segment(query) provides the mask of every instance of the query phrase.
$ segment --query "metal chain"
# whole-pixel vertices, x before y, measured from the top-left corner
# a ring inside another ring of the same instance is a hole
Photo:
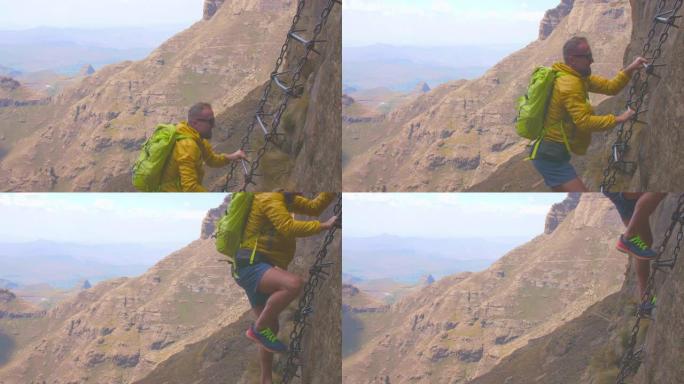
[[[655,296],[655,285],[656,275],[659,271],[662,272],[665,267],[673,269],[676,263],[684,237],[684,194],[681,194],[678,200],[677,207],[673,213],[671,223],[664,236],[663,240],[658,249],[656,257],[654,261],[654,269],[648,278],[646,289],[641,299],[642,303]],[[636,373],[641,363],[644,353],[643,347],[635,351],[637,339],[640,329],[642,319],[650,317],[638,308],[636,315],[636,320],[632,330],[628,344],[620,360],[620,369],[616,380],[616,384],[624,384],[626,379]],[[662,259],[669,241],[678,223],[679,225],[679,230],[676,237],[676,243],[672,250],[672,256],[668,259]]]
[[[243,168],[244,180],[240,191],[246,191],[249,185],[256,185],[253,179],[257,176],[256,171],[259,167],[260,162],[267,151],[270,144],[274,144],[277,137],[282,136],[278,131],[281,118],[287,107],[290,98],[297,96],[298,89],[302,86],[298,84],[303,68],[309,58],[310,53],[315,50],[315,44],[321,42],[317,39],[322,30],[335,3],[342,3],[338,0],[329,0],[327,5],[322,12],[318,24],[314,27],[313,34],[310,40],[306,40],[296,33],[303,31],[297,29],[306,0],[299,0],[296,13],[294,17],[274,69],[260,99],[254,118],[241,142],[241,149],[245,150],[249,143],[251,135],[255,127],[259,126],[264,132],[265,142],[256,152],[256,158],[251,162],[248,170],[244,161],[239,161]],[[279,72],[289,48],[290,41],[295,41],[304,45],[305,53],[300,58],[289,82],[284,84],[279,77],[291,71]],[[266,113],[265,108],[274,84],[283,91],[283,97],[275,112]],[[235,169],[239,162],[232,162],[222,192],[227,192],[230,188],[230,183],[234,178]],[[268,116],[273,117],[269,130],[263,118]]]
[[[333,211],[334,215],[338,216],[337,224],[331,227],[328,231],[314,263],[309,270],[309,278],[304,287],[304,292],[298,304],[298,308],[295,314],[293,330],[290,335],[289,352],[285,367],[281,384],[289,384],[294,377],[299,377],[297,373],[301,364],[301,355],[304,332],[308,324],[307,319],[313,312],[312,306],[315,292],[320,282],[330,275],[326,269],[332,266],[334,263],[325,261],[327,254],[327,248],[331,243],[338,228],[341,228],[342,194],[340,194]]]
[[[646,58],[650,63],[644,67],[646,75],[643,81],[641,71],[637,71],[633,76],[626,107],[632,109],[636,112],[632,119],[622,123],[617,130],[616,142],[612,145],[607,167],[603,170],[603,180],[601,184],[601,191],[609,191],[615,184],[618,171],[633,174],[636,170],[636,162],[624,161],[625,155],[629,149],[629,143],[633,133],[633,128],[636,123],[647,123],[638,119],[649,110],[642,110],[642,106],[649,105],[644,101],[649,93],[649,78],[654,77],[660,79],[660,77],[654,73],[655,69],[667,64],[656,64],[662,53],[662,46],[667,41],[671,27],[679,28],[674,23],[678,17],[678,13],[683,4],[684,0],[676,0],[673,4],[673,8],[669,11],[665,11],[665,7],[669,4],[667,0],[659,0],[647,39],[642,50],[642,57]],[[664,26],[657,41],[654,40],[659,24]]]

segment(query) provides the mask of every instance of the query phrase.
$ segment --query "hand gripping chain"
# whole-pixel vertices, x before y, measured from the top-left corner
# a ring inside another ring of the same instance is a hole
[[[678,13],[682,6],[684,0],[676,0],[672,2],[665,0],[659,0],[656,13],[642,51],[642,56],[650,62],[645,67],[645,79],[639,70],[633,76],[626,107],[633,109],[636,113],[632,118],[625,122],[621,123],[617,131],[617,137],[612,147],[607,166],[603,172],[603,180],[601,184],[601,191],[608,191],[616,184],[617,171],[632,175],[636,170],[636,162],[625,160],[625,156],[629,149],[629,143],[633,133],[633,128],[636,123],[647,123],[638,119],[648,111],[641,108],[648,104],[644,102],[649,91],[649,80],[652,76],[660,80],[660,76],[655,73],[656,69],[666,65],[657,63],[662,54],[662,47],[669,37],[670,28],[680,28],[675,23],[680,17]],[[655,38],[657,29],[661,29],[660,35],[656,42]],[[671,2],[671,9],[665,10]]]
[[[317,287],[320,282],[329,276],[329,271],[326,269],[331,267],[334,263],[325,261],[327,254],[327,248],[334,238],[335,232],[342,226],[335,224],[328,231],[314,263],[309,270],[309,278],[304,287],[304,292],[298,304],[298,308],[294,318],[294,326],[290,335],[289,352],[286,363],[281,384],[289,384],[293,378],[300,377],[297,372],[301,366],[301,360],[302,346],[304,331],[308,325],[307,319],[313,312],[313,306],[314,295]],[[341,193],[334,208],[334,215],[338,216],[337,223],[341,223],[342,198]]]
[[[658,272],[664,272],[665,268],[673,269],[676,264],[684,236],[684,194],[681,194],[678,201],[676,210],[673,212],[671,224],[665,233],[663,240],[658,249],[658,253],[654,261],[654,269],[650,275],[648,280],[646,289],[641,299],[642,303],[655,295],[655,277]],[[637,309],[635,324],[632,329],[628,344],[620,360],[620,369],[616,380],[616,384],[624,384],[626,379],[636,373],[643,359],[645,351],[643,347],[636,349],[637,338],[640,330],[641,320],[650,316]],[[667,259],[663,258],[669,240],[675,229],[679,223],[679,230],[676,236],[676,242],[673,248],[671,257]]]
[[[244,180],[239,191],[246,191],[250,185],[256,185],[254,178],[261,175],[255,174],[262,158],[268,150],[269,144],[274,144],[277,138],[283,135],[278,130],[281,118],[287,107],[290,98],[299,96],[302,85],[298,83],[304,66],[309,59],[310,52],[319,53],[315,49],[315,44],[325,42],[317,39],[321,32],[335,3],[341,4],[340,0],[329,0],[322,12],[318,24],[314,27],[312,36],[308,41],[302,34],[306,30],[296,29],[305,5],[305,0],[299,0],[296,12],[286,38],[269,81],[265,87],[253,119],[241,141],[240,149],[244,150],[248,147],[251,135],[257,125],[264,134],[265,140],[263,146],[256,151],[256,157],[247,168],[245,159],[240,161],[243,169]],[[292,41],[302,44],[305,48],[305,52],[299,59],[289,81],[283,79],[290,71],[279,72]],[[274,85],[282,91],[282,98],[277,108],[270,113],[265,110]],[[222,191],[226,192],[240,185],[232,183],[238,162],[232,162]],[[270,117],[271,123],[267,122]]]

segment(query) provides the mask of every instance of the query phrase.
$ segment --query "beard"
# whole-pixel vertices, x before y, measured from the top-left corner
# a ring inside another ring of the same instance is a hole
[[[587,68],[579,72],[582,76],[587,77],[591,76],[592,72],[592,71],[591,67],[587,67]]]

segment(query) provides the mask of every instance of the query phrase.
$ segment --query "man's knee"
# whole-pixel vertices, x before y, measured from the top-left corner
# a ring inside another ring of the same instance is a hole
[[[297,276],[293,276],[288,282],[287,287],[288,291],[289,291],[295,294],[299,294],[301,291],[304,284],[303,280],[301,277]]]

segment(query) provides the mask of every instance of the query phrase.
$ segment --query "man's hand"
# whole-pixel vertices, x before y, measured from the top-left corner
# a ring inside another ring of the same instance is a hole
[[[637,57],[634,61],[633,63],[632,63],[624,69],[624,72],[628,74],[630,76],[636,71],[643,69],[648,62],[645,58],[641,57]]]
[[[321,223],[321,228],[326,230],[332,228],[335,224],[338,218],[338,216],[333,216],[325,222]]]
[[[239,150],[231,154],[225,155],[226,157],[227,158],[232,161],[240,159],[247,159],[247,157],[244,151],[243,150]]]
[[[636,113],[635,111],[630,108],[628,108],[627,111],[616,117],[616,122],[619,123],[623,123],[627,121],[633,117]]]

